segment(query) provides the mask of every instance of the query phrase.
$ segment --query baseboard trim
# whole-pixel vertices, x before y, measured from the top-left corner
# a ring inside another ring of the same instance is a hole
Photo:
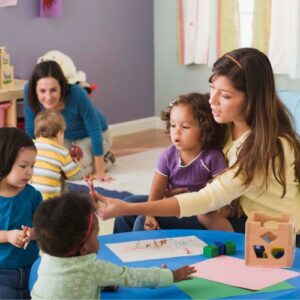
[[[124,135],[138,132],[153,129],[165,129],[165,125],[163,121],[161,121],[159,117],[152,117],[140,119],[124,122],[109,125],[110,131],[111,137]]]

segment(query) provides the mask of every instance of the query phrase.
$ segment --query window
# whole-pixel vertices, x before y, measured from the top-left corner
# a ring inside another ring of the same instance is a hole
[[[254,0],[239,0],[239,6],[240,26],[240,47],[251,47],[252,45],[252,26],[253,14]]]

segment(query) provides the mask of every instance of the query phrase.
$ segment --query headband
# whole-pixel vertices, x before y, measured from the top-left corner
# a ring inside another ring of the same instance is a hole
[[[77,252],[84,244],[90,235],[91,233],[94,221],[94,214],[92,213],[90,213],[89,218],[89,222],[87,230],[84,237],[81,242],[77,245],[71,250],[64,255],[64,257],[70,257],[77,253]]]
[[[242,70],[243,69],[241,64],[236,59],[231,56],[227,54],[227,55],[224,56],[230,60],[235,64]]]

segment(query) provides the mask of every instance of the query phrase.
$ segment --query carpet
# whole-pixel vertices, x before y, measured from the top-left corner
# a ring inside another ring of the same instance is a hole
[[[156,164],[160,155],[163,150],[162,147],[150,150],[117,158],[115,163],[109,171],[108,174],[114,179],[110,182],[100,182],[96,181],[94,182],[95,188],[105,195],[110,197],[123,198],[126,193],[133,194],[149,194],[155,170]],[[69,182],[68,185],[71,190],[78,189],[87,189],[85,182],[81,180]],[[81,184],[81,188],[77,186]]]

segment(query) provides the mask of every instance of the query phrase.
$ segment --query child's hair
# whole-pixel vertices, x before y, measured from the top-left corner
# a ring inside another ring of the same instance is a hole
[[[37,210],[34,216],[33,223],[33,227],[35,228],[37,243],[42,251],[50,255],[60,257],[75,256],[88,237],[91,230],[91,224],[94,211],[94,207],[88,194],[82,192],[75,191],[71,192],[67,192],[58,197],[54,197],[42,203]]]
[[[35,135],[36,137],[53,138],[57,137],[58,133],[65,130],[65,122],[63,116],[58,112],[50,110],[46,110],[38,113],[35,119],[34,123],[35,131]]]
[[[165,121],[166,123],[167,132],[170,133],[170,118],[171,112],[173,107],[180,105],[186,105],[190,106],[194,119],[198,121],[201,131],[200,142],[203,148],[207,149],[210,148],[223,148],[226,138],[227,126],[222,124],[218,124],[214,119],[212,113],[209,103],[209,99],[210,97],[208,93],[201,94],[197,93],[188,93],[190,94],[181,95],[176,99],[170,103],[169,107],[165,110],[161,112],[161,120]]]
[[[30,137],[23,131],[17,128],[13,127],[2,127],[0,130],[0,182],[4,178],[10,173],[13,166],[15,162],[20,150],[27,147],[36,150],[34,143]]]

